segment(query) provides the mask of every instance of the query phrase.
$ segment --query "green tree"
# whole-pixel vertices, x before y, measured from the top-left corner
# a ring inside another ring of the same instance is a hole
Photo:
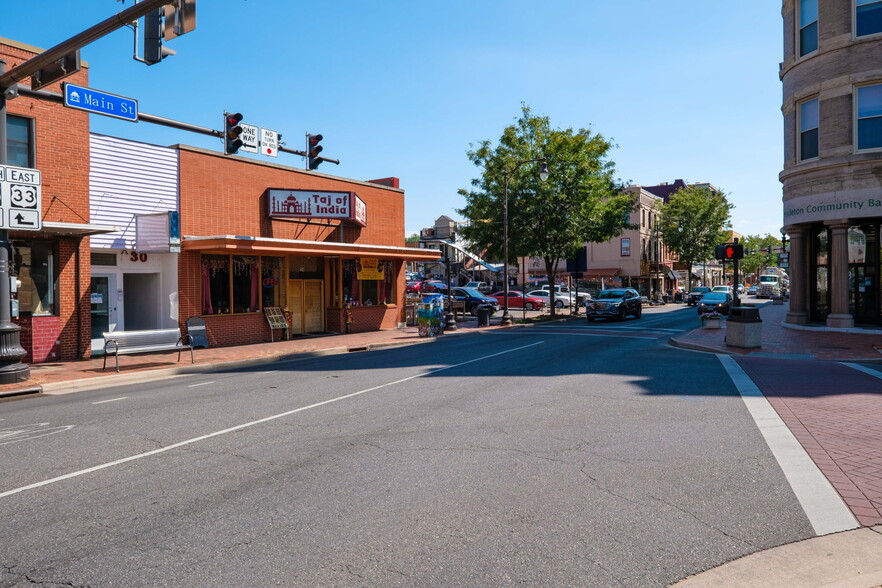
[[[707,187],[688,186],[676,192],[662,208],[658,221],[660,234],[666,246],[679,257],[680,262],[687,264],[688,276],[688,290],[692,289],[692,267],[694,263],[704,261],[713,257],[715,245],[727,242],[730,225],[730,212],[733,207],[728,201],[724,193]]]
[[[406,243],[419,242],[420,238],[419,234],[417,233],[413,233],[409,235],[408,235],[405,240]]]
[[[472,190],[458,190],[466,201],[465,207],[457,211],[471,222],[461,229],[462,236],[494,259],[503,259],[503,233],[504,171],[508,172],[509,256],[504,263],[513,263],[518,257],[537,256],[543,258],[552,291],[554,286],[555,269],[562,260],[572,257],[585,242],[603,242],[620,233],[627,225],[627,214],[634,206],[635,197],[623,191],[614,181],[614,163],[607,157],[613,145],[601,135],[585,129],[553,129],[548,117],[535,115],[529,107],[522,105],[522,113],[515,123],[505,128],[497,146],[486,139],[466,155],[481,171],[480,176],[472,180]],[[540,180],[538,161],[518,166],[519,162],[546,157],[549,173],[546,183]]]
[[[754,235],[749,235],[741,241],[744,245],[745,255],[740,264],[740,268],[744,276],[752,275],[751,283],[757,283],[759,274],[766,268],[777,265],[778,261],[778,254],[770,252],[773,248],[780,247],[781,243],[780,239],[770,234],[764,236]]]

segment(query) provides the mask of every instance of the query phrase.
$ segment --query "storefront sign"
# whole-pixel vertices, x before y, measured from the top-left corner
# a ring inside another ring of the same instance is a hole
[[[383,268],[383,262],[376,258],[366,258],[362,257],[356,259],[357,278],[360,280],[380,280],[384,279]]]
[[[785,225],[826,220],[860,217],[873,217],[882,215],[882,199],[876,189],[871,190],[862,190],[810,197],[803,197],[784,203],[783,219]]]
[[[276,189],[267,189],[268,215],[275,218],[328,219],[346,220],[361,226],[366,226],[366,205],[354,192],[338,192]]]

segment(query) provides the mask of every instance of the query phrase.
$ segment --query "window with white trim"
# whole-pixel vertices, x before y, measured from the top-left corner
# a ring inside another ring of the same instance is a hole
[[[630,256],[630,238],[621,238],[620,251],[620,256]]]
[[[799,137],[799,152],[798,156],[800,161],[817,158],[819,154],[819,100],[815,98],[803,102],[799,104],[798,113]]]
[[[818,0],[800,0],[799,5],[799,28],[798,51],[800,57],[804,56],[817,50],[818,48]]]
[[[855,0],[855,36],[858,37],[875,34],[882,32],[882,0]]]
[[[856,88],[856,149],[861,150],[882,148],[882,83],[877,85],[865,86]]]

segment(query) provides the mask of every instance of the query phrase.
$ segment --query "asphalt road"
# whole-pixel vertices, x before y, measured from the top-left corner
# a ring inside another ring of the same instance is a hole
[[[716,356],[668,348],[663,341],[675,331],[696,326],[695,309],[647,311],[639,322],[561,324],[440,339],[435,343],[277,364],[272,369],[185,376],[171,381],[0,403],[0,519],[0,586],[474,586],[494,585],[662,586],[750,552],[813,536],[812,528],[727,373]]]

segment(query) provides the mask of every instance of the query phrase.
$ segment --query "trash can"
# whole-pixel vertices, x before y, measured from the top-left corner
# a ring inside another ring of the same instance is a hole
[[[477,308],[477,326],[480,327],[485,326],[489,326],[489,320],[491,309],[488,305],[482,305]]]
[[[741,348],[761,348],[762,322],[758,308],[750,306],[731,307],[727,321],[725,343],[729,346]]]

